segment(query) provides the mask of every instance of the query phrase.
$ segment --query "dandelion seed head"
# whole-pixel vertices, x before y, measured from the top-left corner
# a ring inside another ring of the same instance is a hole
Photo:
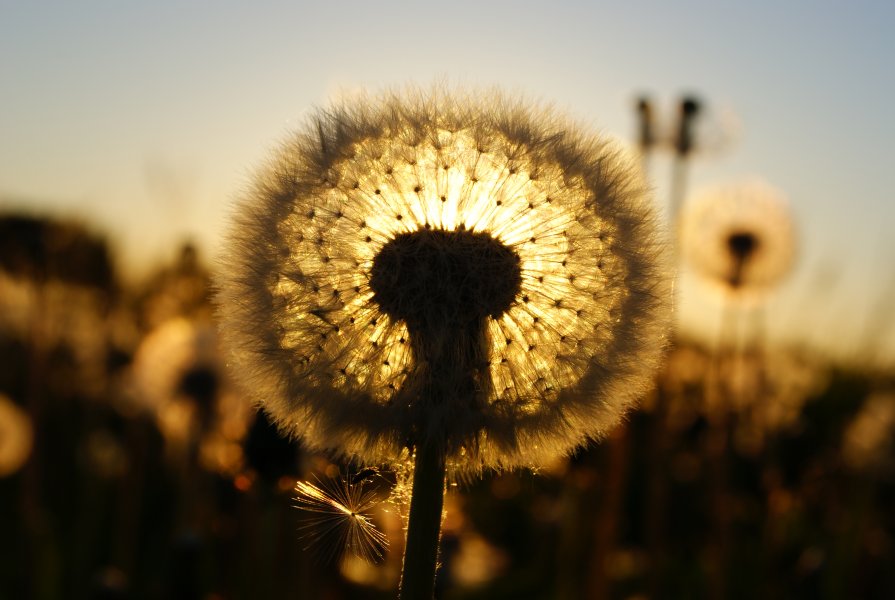
[[[795,240],[794,229],[785,198],[780,191],[761,181],[750,181],[708,188],[700,193],[685,207],[681,218],[680,231],[681,246],[684,256],[707,282],[744,299],[759,299],[786,276],[792,267],[795,255]]]
[[[153,415],[165,437],[169,452],[175,456],[184,452],[190,443],[196,441],[200,443],[200,460],[204,467],[219,473],[234,474],[243,467],[243,456],[240,444],[247,433],[250,420],[250,408],[241,396],[234,391],[220,358],[217,332],[208,324],[175,317],[158,326],[144,338],[136,352],[132,372],[137,407]]]
[[[502,95],[449,95],[438,89],[356,99],[316,113],[307,129],[289,140],[237,211],[218,285],[222,329],[238,375],[283,428],[302,437],[308,446],[384,463],[430,435],[442,436],[449,464],[458,469],[528,465],[567,451],[613,426],[646,386],[664,341],[668,293],[664,249],[641,179],[608,141],[576,133],[576,127],[546,108],[530,107]],[[458,401],[427,402],[425,386],[451,361],[470,365],[454,384]],[[441,343],[450,335],[469,338],[463,355]]]

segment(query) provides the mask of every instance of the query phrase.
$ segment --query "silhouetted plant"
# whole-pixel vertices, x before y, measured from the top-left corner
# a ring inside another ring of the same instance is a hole
[[[37,281],[57,280],[74,285],[89,286],[112,292],[116,285],[111,256],[105,240],[89,232],[80,224],[22,215],[2,215],[0,219],[0,269],[14,275],[33,279]]]
[[[438,90],[348,102],[315,114],[306,130],[288,141],[237,212],[219,282],[222,329],[241,380],[285,430],[301,436],[308,446],[376,463],[402,461],[412,452],[415,464],[402,589],[404,598],[431,597],[446,467],[459,472],[539,464],[607,432],[647,386],[664,344],[668,299],[663,247],[638,174],[609,142],[581,134],[554,113],[503,97],[449,96]]]

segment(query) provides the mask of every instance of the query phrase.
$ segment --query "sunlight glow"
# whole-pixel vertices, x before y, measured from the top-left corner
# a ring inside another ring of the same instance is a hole
[[[353,157],[336,165],[313,207],[299,206],[280,224],[282,237],[297,241],[272,292],[284,302],[285,321],[293,324],[285,330],[284,345],[297,353],[309,376],[320,372],[315,362],[335,357],[336,386],[366,391],[385,403],[402,384],[412,365],[406,326],[380,313],[372,303],[367,277],[372,261],[384,244],[398,234],[428,228],[487,232],[519,255],[523,282],[513,307],[487,326],[492,348],[490,369],[498,399],[524,404],[549,395],[581,377],[591,352],[578,352],[579,344],[593,345],[605,343],[597,326],[620,303],[617,289],[604,294],[605,277],[625,278],[625,267],[617,256],[607,250],[612,241],[613,228],[594,211],[592,194],[580,179],[565,176],[557,166],[534,159],[528,154],[512,155],[495,143],[486,148],[465,131],[454,132],[442,131],[437,139],[420,142],[408,134],[395,136],[406,143],[374,139],[355,144]]]

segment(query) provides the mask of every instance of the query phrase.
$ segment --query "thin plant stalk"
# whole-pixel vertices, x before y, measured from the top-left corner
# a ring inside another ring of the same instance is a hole
[[[416,449],[415,455],[412,493],[399,598],[403,600],[431,600],[434,594],[443,505],[445,478],[445,463],[443,450],[434,444],[427,444]]]
[[[664,591],[662,587],[663,576],[667,569],[668,556],[667,547],[666,510],[669,495],[668,466],[668,459],[671,443],[669,432],[669,409],[670,393],[662,384],[657,387],[657,402],[649,423],[648,436],[649,444],[647,449],[650,467],[647,477],[647,506],[644,521],[644,527],[646,534],[646,542],[652,566],[649,577],[649,597],[661,597]]]
[[[675,157],[672,167],[670,213],[672,221],[676,220],[679,211],[685,197],[686,191],[688,160],[694,145],[695,137],[693,128],[695,119],[700,111],[700,102],[694,97],[684,97],[681,101],[679,109],[678,131],[674,142],[675,150]]]
[[[689,156],[679,154],[674,157],[672,165],[669,208],[669,212],[672,221],[676,220],[679,212],[686,196],[687,179],[689,164]]]
[[[652,104],[648,97],[640,97],[636,105],[638,117],[638,145],[640,150],[641,168],[644,177],[648,177],[652,151],[655,146],[656,140]]]
[[[707,457],[709,468],[709,491],[712,508],[712,551],[709,558],[708,573],[709,598],[726,598],[726,563],[727,559],[730,516],[727,493],[729,434],[732,416],[730,386],[721,369],[726,360],[737,356],[737,308],[728,301],[722,311],[718,340],[711,365],[711,373],[705,388],[710,399],[709,409],[715,412],[707,434]]]
[[[619,523],[623,522],[624,498],[627,486],[631,431],[627,424],[618,427],[607,441],[605,461],[601,466],[606,470],[602,489],[603,499],[599,506],[596,522],[595,541],[591,559],[591,566],[588,584],[591,598],[608,598],[610,587],[609,574],[607,570],[607,557],[616,545],[619,531]]]

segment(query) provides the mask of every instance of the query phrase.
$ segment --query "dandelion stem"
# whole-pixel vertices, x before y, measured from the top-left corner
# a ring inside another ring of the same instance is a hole
[[[440,535],[445,479],[445,462],[443,449],[431,442],[416,449],[414,467],[413,484],[403,568],[399,596],[401,600],[432,600],[434,591]]]

